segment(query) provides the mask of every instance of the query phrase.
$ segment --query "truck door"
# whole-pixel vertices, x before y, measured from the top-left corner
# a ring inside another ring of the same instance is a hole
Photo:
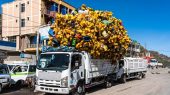
[[[72,56],[71,65],[71,83],[75,85],[76,85],[79,80],[84,79],[84,65],[82,59],[82,55],[80,54],[75,54]]]
[[[124,74],[124,64],[125,66],[124,60],[120,60],[119,63],[119,67],[117,75],[118,79],[119,78]]]

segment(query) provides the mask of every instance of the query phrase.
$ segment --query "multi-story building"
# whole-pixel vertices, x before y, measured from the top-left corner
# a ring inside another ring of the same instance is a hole
[[[41,25],[45,25],[51,23],[53,23],[55,16],[56,13],[60,13],[65,14],[70,13],[73,9],[74,11],[74,7],[63,1],[59,0],[15,0],[15,1],[4,4],[0,7],[2,7],[2,20],[3,18],[2,27],[2,36],[3,40],[12,42],[16,42],[16,51],[20,52],[24,52],[27,49],[36,47],[36,37],[37,39],[36,33]]]
[[[141,56],[141,46],[137,41],[133,40],[132,40],[128,48],[126,55],[128,57],[137,57]]]

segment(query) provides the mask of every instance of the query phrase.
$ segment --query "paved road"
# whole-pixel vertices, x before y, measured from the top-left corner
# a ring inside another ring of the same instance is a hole
[[[91,88],[87,95],[170,95],[170,74],[168,72],[169,69],[159,69],[157,70],[149,70],[145,79],[140,80],[132,79],[134,80],[129,80],[127,83],[123,84],[116,84],[110,88],[105,89],[99,86]],[[42,93],[34,93],[28,89],[24,88],[23,89],[17,90],[13,90],[5,89],[7,90],[3,93],[1,94],[6,95],[45,95]]]

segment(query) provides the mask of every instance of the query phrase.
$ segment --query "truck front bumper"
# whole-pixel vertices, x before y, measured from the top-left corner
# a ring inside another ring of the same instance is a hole
[[[35,85],[35,90],[37,91],[49,93],[62,94],[69,94],[69,88],[63,88],[55,87],[51,87],[43,86]]]

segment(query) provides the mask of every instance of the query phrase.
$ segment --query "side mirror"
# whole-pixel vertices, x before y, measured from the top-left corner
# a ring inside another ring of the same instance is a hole
[[[16,70],[15,70],[13,72],[16,76]]]
[[[75,69],[79,69],[79,63],[77,62],[75,62]]]
[[[75,62],[75,67],[78,67],[79,65],[79,63],[77,62]]]

